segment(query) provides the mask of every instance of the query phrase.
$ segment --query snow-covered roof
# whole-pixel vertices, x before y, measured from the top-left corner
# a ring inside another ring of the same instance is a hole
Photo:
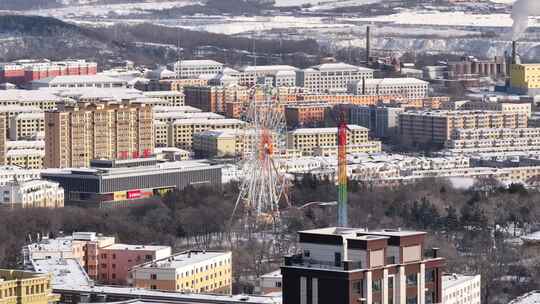
[[[65,75],[63,76],[50,77],[32,81],[32,83],[46,84],[50,85],[63,84],[74,84],[97,83],[125,83],[125,81],[107,76],[103,75]]]
[[[300,128],[292,131],[291,130],[291,134],[296,134],[294,135],[301,134],[317,134],[332,133],[337,134],[338,129],[336,128]],[[365,131],[369,131],[369,129],[361,126],[355,125],[348,125],[348,128],[351,130]]]
[[[175,64],[179,65],[178,64],[183,68],[190,67],[196,67],[212,65],[216,65],[223,66],[223,64],[219,62],[212,60],[183,60],[178,63]]]
[[[342,70],[351,71],[373,72],[373,70],[365,67],[361,67],[348,64],[344,63],[327,63],[312,67],[312,69],[326,72],[331,71],[344,71]]]
[[[60,101],[63,99],[55,95],[50,92],[38,90],[28,90],[8,89],[10,90],[0,91],[0,101],[17,101],[21,102],[36,101]]]
[[[429,83],[428,82],[415,78],[406,77],[404,78],[392,78],[370,79],[365,79],[365,85],[378,85],[382,86],[389,85],[426,85]]]

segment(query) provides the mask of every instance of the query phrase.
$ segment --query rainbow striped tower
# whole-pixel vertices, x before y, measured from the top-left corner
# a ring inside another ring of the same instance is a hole
[[[340,121],[338,127],[338,226],[343,227],[348,227],[348,197],[347,186],[348,182],[347,173],[347,137],[348,127],[346,122],[345,117],[342,112]]]

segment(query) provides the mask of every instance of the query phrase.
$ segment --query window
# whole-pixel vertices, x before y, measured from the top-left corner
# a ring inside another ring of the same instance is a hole
[[[304,257],[310,257],[310,251],[308,250],[304,250]]]
[[[334,259],[335,257],[334,262],[334,266],[339,267],[341,266],[341,252],[335,252]]]
[[[147,260],[152,260],[153,256],[152,258],[152,255],[146,255],[145,258]]]
[[[373,280],[372,283],[372,288],[373,292],[380,292],[382,289],[382,284],[380,279],[378,280]]]
[[[435,269],[430,269],[425,272],[425,281],[428,282],[434,282],[435,278]]]
[[[151,285],[150,288],[154,290],[158,288],[157,287],[156,285]],[[408,303],[407,302],[407,304],[408,304]]]
[[[363,295],[363,280],[359,280],[357,281],[353,281],[353,290],[354,292],[362,297]]]
[[[114,254],[112,254],[112,259],[116,259],[116,255]]]
[[[111,279],[116,279],[116,275],[114,272],[111,277],[113,278]]]
[[[407,298],[406,300],[406,304],[418,304],[417,299],[417,297],[410,297],[412,298]]]
[[[417,274],[415,273],[411,274],[408,274],[406,278],[406,282],[407,286],[416,286],[417,284]]]
[[[278,282],[280,281],[276,282],[275,283],[275,287],[277,288],[281,288],[282,286],[282,282]]]
[[[157,274],[151,274],[150,278],[151,276],[151,280],[157,280]]]
[[[388,287],[389,289],[393,289],[394,287],[394,278],[393,276],[389,276],[388,279]]]
[[[111,265],[114,270],[116,268],[116,264],[113,264]]]
[[[425,303],[427,304],[431,304],[435,303],[435,293],[432,291],[426,291],[425,299]]]

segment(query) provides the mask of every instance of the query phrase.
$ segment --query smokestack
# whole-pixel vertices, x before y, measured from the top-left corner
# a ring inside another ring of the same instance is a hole
[[[516,49],[517,45],[516,40],[513,40],[512,43],[512,53],[511,58],[512,58],[511,62],[512,64],[516,64],[517,62],[517,51]]]
[[[370,59],[370,26],[367,26],[366,29],[366,64],[368,64]]]

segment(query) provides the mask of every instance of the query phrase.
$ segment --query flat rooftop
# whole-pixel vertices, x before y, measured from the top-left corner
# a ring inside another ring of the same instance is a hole
[[[218,251],[186,251],[172,256],[155,261],[149,262],[140,266],[139,268],[181,268],[192,265],[198,263],[203,262],[214,259],[219,257],[230,256],[231,254],[230,252]]]
[[[473,275],[451,274],[444,274],[442,277],[442,288],[445,289],[460,285],[466,282],[475,280],[476,279],[480,280],[480,275]]]
[[[121,244],[112,244],[114,245],[107,246],[102,249],[109,250],[121,250],[140,251],[154,251],[165,250],[171,248],[168,246],[161,246],[141,245]]]

